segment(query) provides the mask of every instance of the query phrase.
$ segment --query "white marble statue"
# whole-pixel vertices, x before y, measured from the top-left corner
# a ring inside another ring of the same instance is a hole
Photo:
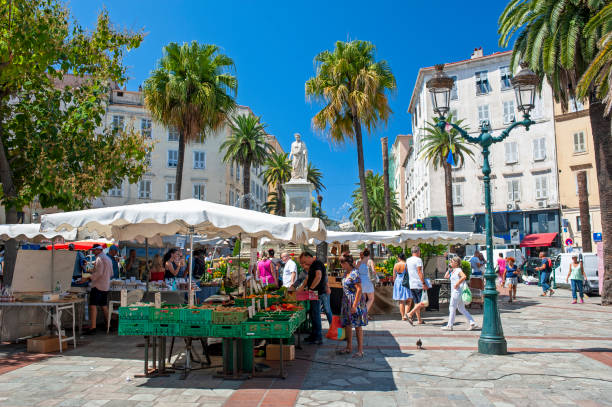
[[[299,133],[295,133],[295,141],[292,143],[289,158],[292,159],[292,167],[291,180],[297,179],[306,180],[307,178],[307,149],[305,143],[301,141],[301,137]]]

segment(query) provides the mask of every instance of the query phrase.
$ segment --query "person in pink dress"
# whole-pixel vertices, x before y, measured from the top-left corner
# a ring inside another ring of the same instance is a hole
[[[505,273],[506,269],[506,259],[504,259],[503,254],[504,253],[499,253],[499,258],[497,259],[498,273],[500,284],[504,288],[505,284],[503,277]]]
[[[271,260],[264,254],[263,258],[258,262],[257,269],[257,278],[261,281],[263,285],[275,284],[275,279],[271,269]]]

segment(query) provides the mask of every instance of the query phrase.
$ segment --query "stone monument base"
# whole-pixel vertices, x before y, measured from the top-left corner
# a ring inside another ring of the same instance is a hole
[[[293,179],[283,185],[285,193],[285,212],[287,217],[312,217],[311,195],[314,190],[313,184],[303,179]]]

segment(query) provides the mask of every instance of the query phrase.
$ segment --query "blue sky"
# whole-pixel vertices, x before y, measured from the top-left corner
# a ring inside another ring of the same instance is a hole
[[[135,90],[148,76],[161,56],[163,46],[170,42],[196,41],[216,44],[235,61],[239,86],[237,99],[240,104],[247,105],[268,124],[268,132],[278,138],[287,152],[295,132],[301,133],[309,150],[309,159],[322,170],[327,191],[323,195],[323,208],[332,218],[339,219],[347,215],[346,210],[358,176],[355,145],[332,147],[323,136],[312,131],[311,119],[321,106],[305,99],[304,82],[314,75],[313,59],[318,52],[333,48],[335,41],[359,39],[373,42],[377,48],[377,59],[387,59],[397,80],[397,92],[391,96],[391,106],[394,112],[387,126],[377,129],[364,141],[365,167],[382,173],[380,137],[387,136],[391,146],[397,134],[411,133],[410,117],[406,112],[419,67],[469,58],[473,49],[482,46],[486,54],[501,50],[497,43],[497,20],[507,1],[502,0],[482,1],[405,0],[401,1],[232,1],[215,2],[207,1],[73,0],[68,4],[77,20],[85,27],[94,27],[97,11],[104,7],[108,9],[113,23],[132,30],[144,30],[146,37],[141,47],[128,53],[125,62],[129,69],[128,90]]]

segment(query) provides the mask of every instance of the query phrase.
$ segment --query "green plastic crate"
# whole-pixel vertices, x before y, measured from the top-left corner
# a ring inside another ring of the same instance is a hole
[[[240,324],[248,319],[248,310],[240,311],[236,310],[228,311],[220,311],[214,310],[212,313],[212,320],[213,324],[228,325]]]
[[[243,324],[223,325],[217,325],[213,324],[211,327],[211,333],[210,337],[221,338],[238,338],[242,337],[243,331]]]
[[[212,319],[212,315],[213,309],[201,309],[199,308],[195,309],[191,309],[185,308],[187,309],[181,309],[179,313],[180,314],[179,318],[180,322],[208,323],[211,323]]]
[[[162,336],[180,336],[180,324],[176,322],[149,322],[149,328],[151,332],[151,335]]]
[[[211,333],[210,324],[199,324],[191,322],[186,322],[188,323],[183,322],[180,326],[180,336],[197,337],[209,337]]]
[[[243,323],[243,335],[246,337],[259,338],[282,338],[291,337],[299,324],[299,322],[295,315],[289,314],[273,313],[275,314],[258,314],[250,320]]]
[[[133,320],[148,320],[151,310],[154,307],[148,306],[128,306],[126,307],[119,307],[118,314],[120,319]]]
[[[180,316],[181,308],[168,308],[162,307],[164,308],[150,308],[149,320],[157,322],[176,322],[180,321]]]
[[[252,300],[254,299],[248,298],[235,298],[235,305],[237,306],[244,307],[248,307],[252,305]],[[259,301],[260,303],[260,307],[263,306],[263,300],[259,298],[255,298],[255,301],[256,305]]]
[[[121,336],[143,336],[150,335],[151,331],[150,332],[149,322],[146,320],[119,320],[118,333]]]

